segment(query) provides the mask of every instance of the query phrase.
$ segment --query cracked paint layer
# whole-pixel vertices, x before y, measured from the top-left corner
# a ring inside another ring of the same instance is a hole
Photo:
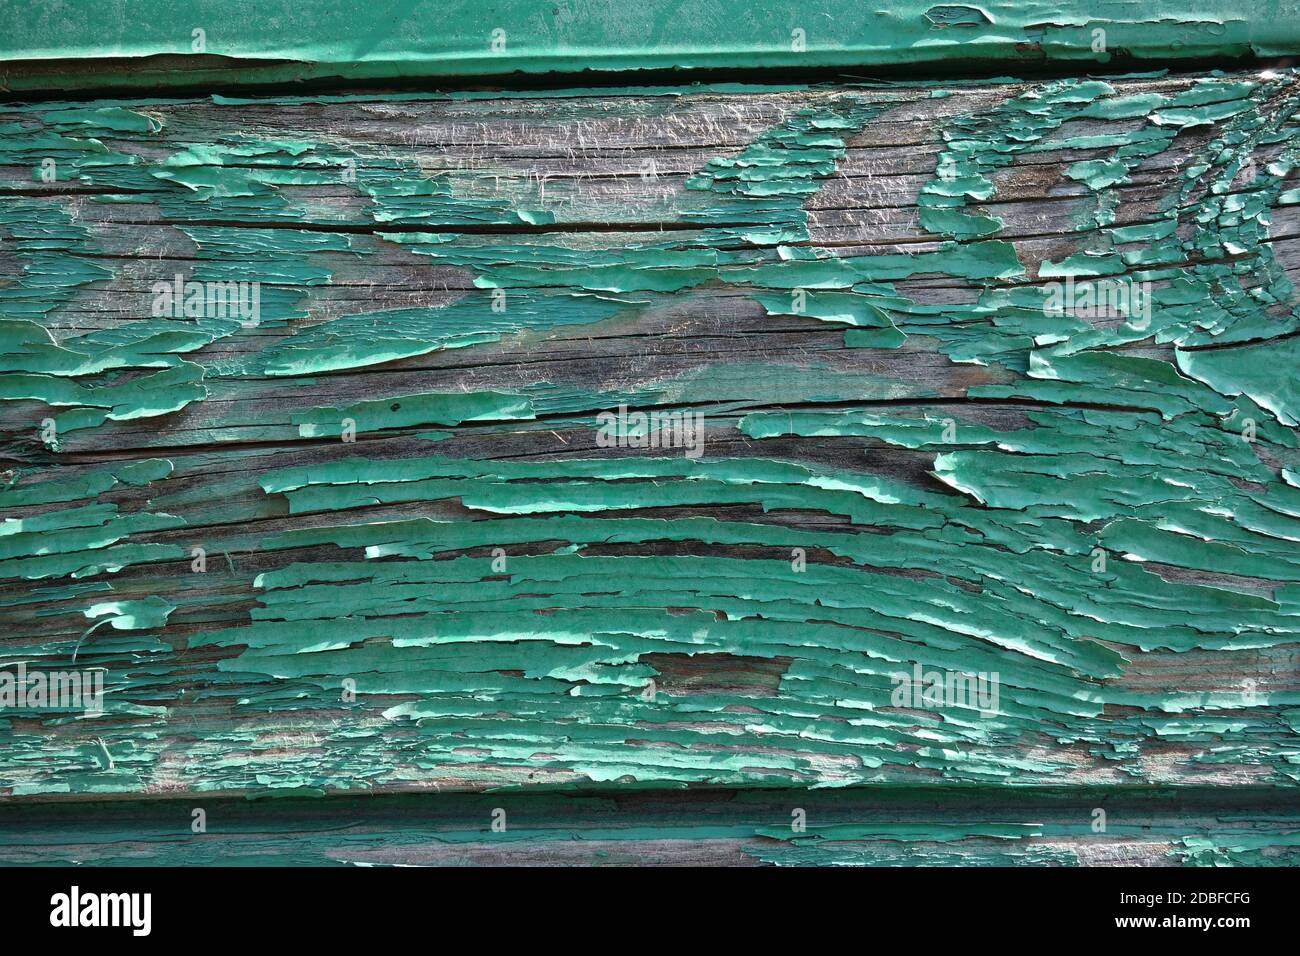
[[[0,494],[0,593],[5,661],[104,668],[105,712],[0,711],[3,795],[210,792],[280,793],[622,783],[637,786],[1294,786],[1300,777],[1300,564],[1294,366],[1298,77],[1278,72],[948,85],[890,85],[472,96],[220,98],[7,106],[0,113],[0,167],[10,171],[0,212],[0,411],[11,472]],[[601,412],[620,408],[702,414],[705,454],[596,443]],[[260,319],[152,313],[155,281],[260,283]],[[808,862],[873,855],[856,843],[926,836],[871,827],[765,838],[759,858]],[[899,704],[895,676],[916,672],[997,674],[998,706]],[[1052,295],[1071,289],[1149,288],[1148,308],[1101,315]],[[1178,863],[1253,858],[1255,844],[1208,833],[1179,846]],[[933,841],[1017,839],[985,821]],[[428,126],[437,133],[414,147],[392,131]],[[932,24],[965,30],[967,14],[947,8]]]

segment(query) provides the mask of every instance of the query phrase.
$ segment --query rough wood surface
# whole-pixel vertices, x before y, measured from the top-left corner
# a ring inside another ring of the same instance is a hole
[[[0,649],[9,670],[104,669],[104,714],[33,707],[0,713],[0,793],[9,796],[467,789],[513,784],[949,785],[1293,787],[1299,775],[1300,491],[1296,487],[1297,80],[1292,73],[1008,83],[131,101],[0,106],[0,421],[11,484],[0,493]],[[599,413],[620,409],[704,415],[703,449],[602,446]],[[158,314],[159,288],[179,274],[186,283],[258,282],[257,316]],[[896,695],[919,673],[993,675],[997,706]],[[1065,280],[1151,291],[1147,315],[1050,304]]]
[[[215,799],[25,803],[6,807],[0,832],[0,862],[7,865],[408,866],[665,866],[1198,866],[1294,866],[1300,858],[1300,821],[1291,795],[1272,789],[1150,789],[1076,788],[1006,793],[1004,788],[865,788],[846,790],[637,791],[615,786],[599,792],[341,796],[327,799]]]

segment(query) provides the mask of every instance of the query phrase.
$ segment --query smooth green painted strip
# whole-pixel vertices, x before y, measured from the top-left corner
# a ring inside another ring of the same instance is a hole
[[[161,0],[78,0],[47,9],[7,0],[0,4],[0,50],[4,86],[10,90],[91,90],[105,86],[146,88],[314,80],[401,80],[563,72],[699,68],[846,68],[1004,63],[1009,66],[1058,62],[1105,65],[1118,56],[1157,65],[1194,58],[1291,55],[1300,50],[1300,10],[1294,0],[1269,0],[1246,7],[1221,0],[1114,0],[1095,9],[1057,0],[989,0],[952,4],[906,0],[876,7],[846,0],[811,0],[796,6],[764,0],[699,0],[686,6],[665,0],[597,7],[571,0],[540,4],[521,0],[449,0],[362,5],[330,1],[305,6],[276,0],[199,0],[181,5]],[[163,55],[180,58],[159,62],[120,62]]]

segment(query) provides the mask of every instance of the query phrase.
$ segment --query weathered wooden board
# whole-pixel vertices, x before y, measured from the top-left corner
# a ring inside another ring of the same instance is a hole
[[[1300,774],[1297,321],[1296,74],[1250,74],[916,84],[57,102],[0,107],[0,421],[10,482],[0,494],[1,649],[8,669],[103,671],[104,714],[35,707],[0,714],[0,792],[9,797],[486,789],[500,785],[950,786],[1293,788]],[[603,442],[619,408],[704,417],[674,448]],[[899,696],[920,675],[981,674],[997,701]],[[187,296],[245,282],[247,313]],[[1295,821],[1277,819],[1271,837],[1285,846]]]

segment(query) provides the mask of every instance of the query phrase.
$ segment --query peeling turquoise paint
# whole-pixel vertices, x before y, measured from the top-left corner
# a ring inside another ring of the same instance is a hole
[[[157,209],[194,248],[187,280],[266,282],[262,323],[150,316],[71,335],[50,317],[123,275],[101,262],[103,238],[57,196],[29,195],[0,205],[0,231],[21,270],[0,291],[0,383],[5,425],[33,464],[0,491],[0,575],[18,590],[1,603],[12,632],[5,656],[107,668],[106,714],[20,714],[5,722],[1,779],[10,794],[402,789],[445,777],[466,788],[514,784],[757,785],[1175,783],[1216,781],[1221,767],[1279,788],[1300,780],[1294,684],[1268,682],[1300,645],[1296,407],[1290,383],[1297,304],[1269,224],[1294,187],[1297,78],[1284,73],[1207,77],[1188,90],[1127,95],[1118,81],[1048,80],[946,123],[916,202],[926,242],[885,252],[820,247],[807,201],[832,183],[854,141],[909,101],[899,88],[825,88],[738,148],[703,162],[663,204],[681,228],[567,235],[561,192],[517,180],[490,196],[477,169],[433,172],[340,137],[230,135],[196,144],[182,101],[9,107],[0,128],[0,165],[33,171],[52,155],[68,181]],[[493,381],[491,387],[329,391],[335,377],[391,370],[399,361],[455,348],[470,366],[488,350],[567,332],[618,332],[690,297],[721,292],[757,305],[775,328],[805,319],[879,359],[869,369],[771,354],[643,381]],[[701,458],[561,452],[500,458],[445,451],[470,430],[486,442],[594,430],[597,411],[620,406],[699,409],[726,451]],[[1099,150],[1105,157],[1067,161],[1081,246],[1034,261],[996,207],[1004,178],[1037,156]],[[440,305],[325,312],[320,296],[375,258],[376,243],[469,280]],[[897,707],[891,677],[914,667],[1001,675],[998,713]],[[1119,277],[1152,283],[1150,316],[1100,322],[1044,307],[1048,282]],[[911,829],[824,830],[763,845],[764,860],[852,860],[862,840],[925,841]],[[822,442],[870,439],[923,461],[925,481],[887,475],[861,446],[837,466],[790,458]],[[908,349],[930,352],[948,369],[988,372],[953,397],[895,374],[888,362]],[[1207,656],[1266,688],[1161,684],[1142,677],[1153,658],[1186,668]],[[1119,189],[1154,162],[1178,158],[1145,223],[1119,225]],[[753,684],[692,693],[672,666],[745,659]],[[1206,836],[1183,846],[1187,860],[1255,859],[1257,845]],[[140,422],[150,426],[134,462],[81,464]],[[175,758],[175,734],[213,708],[231,718]],[[223,587],[191,594],[187,569],[199,543]],[[300,188],[330,185],[348,194],[323,222]],[[967,400],[1021,410],[1019,425],[968,419]],[[908,281],[931,277],[964,292],[951,303],[926,302]],[[437,444],[386,455],[387,441],[430,426]],[[329,455],[299,462],[296,441],[329,442]],[[169,582],[166,594],[137,594],[138,575]],[[1013,841],[1021,830],[938,833]],[[262,100],[205,103],[219,115]]]

